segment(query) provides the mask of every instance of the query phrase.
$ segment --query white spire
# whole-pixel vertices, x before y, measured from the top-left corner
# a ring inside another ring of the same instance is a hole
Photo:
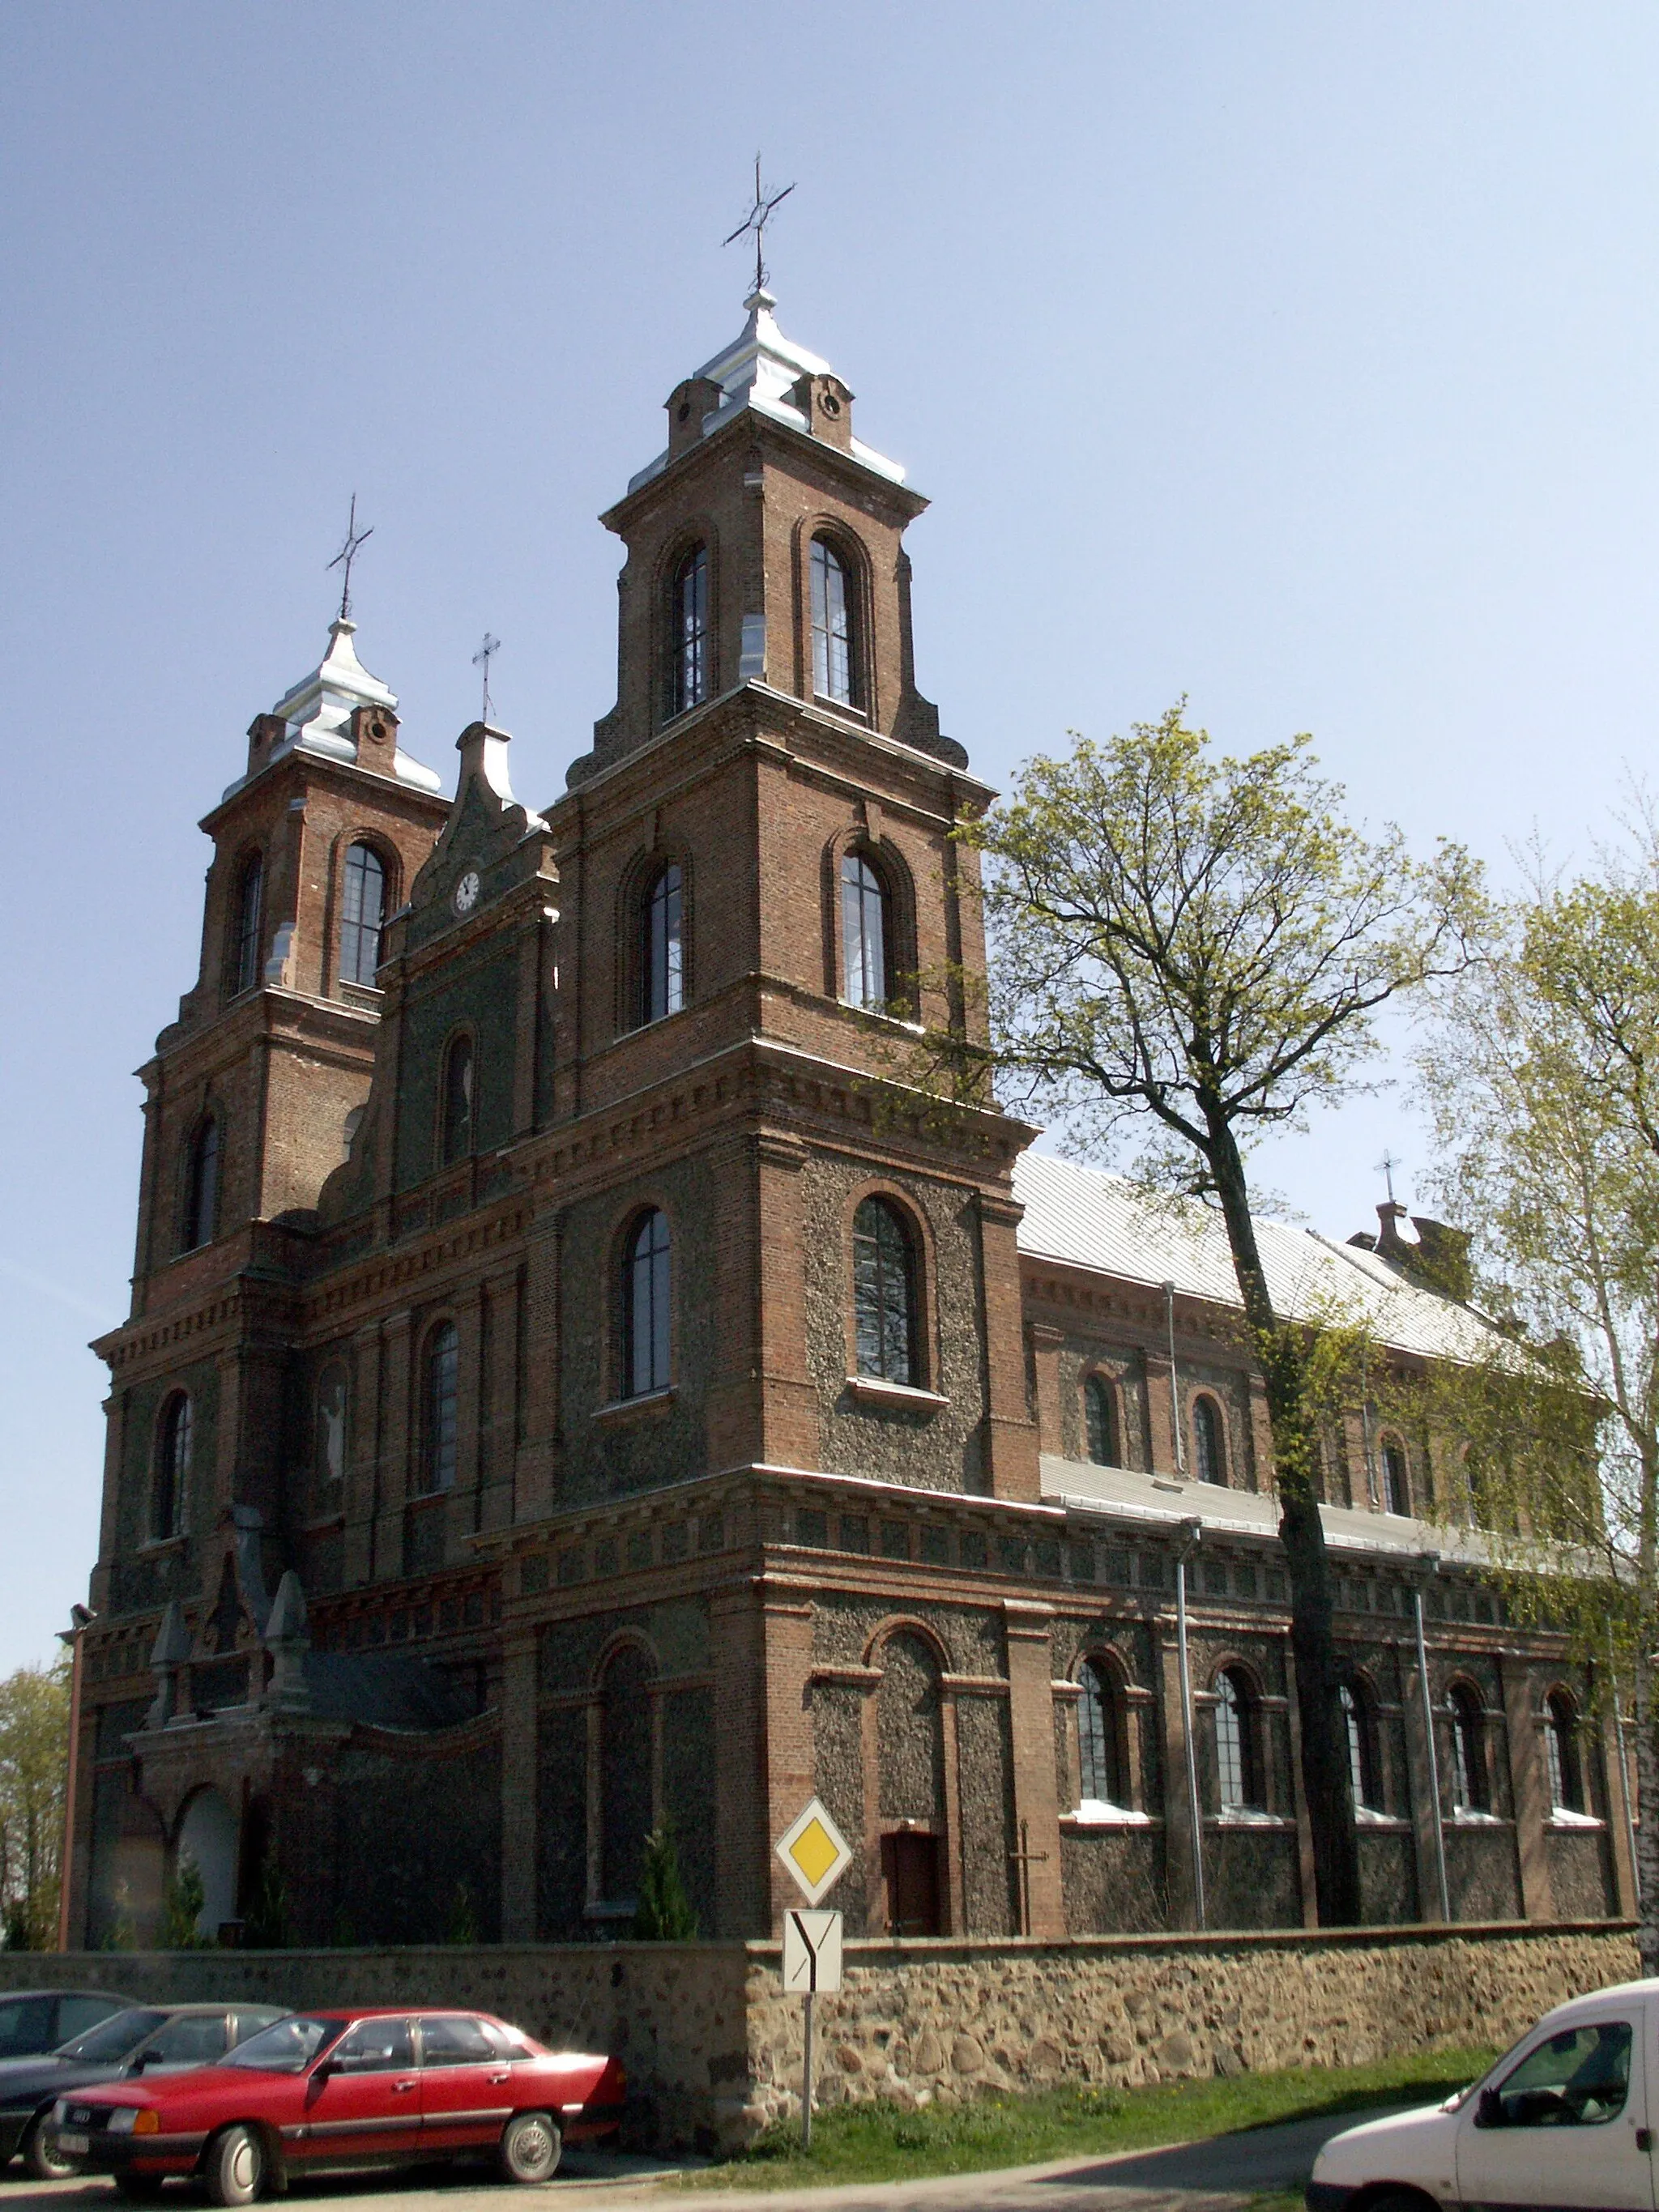
[[[284,739],[271,750],[266,765],[295,749],[356,764],[359,757],[351,728],[352,716],[362,707],[379,708],[395,715],[397,695],[361,665],[352,642],[357,625],[343,615],[331,623],[329,647],[319,665],[283,695],[271,711],[288,724]],[[441,789],[441,778],[400,749],[394,755],[393,772],[398,779],[417,789],[435,793]],[[226,798],[247,779],[242,778],[227,788]]]

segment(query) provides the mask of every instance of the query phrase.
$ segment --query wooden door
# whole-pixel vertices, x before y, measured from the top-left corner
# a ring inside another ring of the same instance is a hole
[[[902,1832],[884,1838],[887,1881],[889,1932],[896,1936],[936,1936],[943,1934],[938,1838],[924,1832]]]

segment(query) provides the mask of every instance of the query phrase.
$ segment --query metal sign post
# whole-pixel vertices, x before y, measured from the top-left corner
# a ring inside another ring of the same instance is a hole
[[[801,1991],[804,2007],[804,2069],[802,2098],[802,2149],[811,2151],[813,2094],[813,1997],[817,1993],[833,1994],[841,1990],[843,1917],[840,1911],[789,1908],[784,1916],[782,1972],[784,1990]],[[778,1856],[812,1909],[852,1863],[854,1854],[827,1809],[815,1796],[787,1829],[775,1847]]]

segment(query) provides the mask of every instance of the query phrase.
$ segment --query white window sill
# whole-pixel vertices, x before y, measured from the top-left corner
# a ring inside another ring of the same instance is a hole
[[[1110,1828],[1149,1826],[1153,1825],[1151,1816],[1143,1811],[1117,1806],[1104,1801],[1083,1800],[1076,1808],[1063,1813],[1060,1817],[1063,1824],[1076,1827]]]
[[[624,1421],[629,1418],[665,1411],[677,1397],[677,1386],[671,1384],[659,1389],[609,1401],[595,1409],[591,1418],[594,1423],[604,1424]]]
[[[1568,1831],[1601,1831],[1607,1824],[1600,1818],[1563,1807],[1552,1808],[1547,1818],[1546,1826]]]
[[[866,1376],[848,1376],[847,1387],[855,1398],[873,1405],[930,1413],[947,1407],[949,1400],[935,1392]]]
[[[1218,1815],[1206,1815],[1205,1826],[1214,1828],[1266,1829],[1287,1830],[1295,1827],[1294,1819],[1253,1808],[1230,1808]]]
[[[1487,1812],[1466,1808],[1454,1809],[1449,1825],[1458,1827],[1480,1828],[1503,1828],[1511,1825],[1502,1817]]]
[[[894,1014],[880,1006],[870,1006],[842,996],[838,1002],[842,1008],[864,1020],[915,1038],[924,1038],[927,1033],[925,1024],[907,1015]]]
[[[185,1548],[188,1539],[183,1531],[164,1538],[151,1538],[145,1540],[138,1548],[137,1555],[140,1559],[149,1559],[172,1553],[182,1552]]]
[[[1375,1830],[1395,1832],[1409,1832],[1411,1823],[1404,1818],[1389,1814],[1376,1808],[1363,1805],[1355,1807],[1354,1816],[1357,1826]]]

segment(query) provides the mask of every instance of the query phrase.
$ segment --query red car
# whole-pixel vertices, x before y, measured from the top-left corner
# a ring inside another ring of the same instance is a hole
[[[304,2172],[491,2154],[503,2178],[525,2184],[547,2181],[559,2165],[562,2142],[599,2138],[618,2127],[626,2083],[615,2058],[547,2051],[518,2030],[480,2012],[375,2010],[295,2014],[254,2035],[212,2067],[67,2094],[52,2109],[54,2148],[80,2169],[112,2172],[119,2192],[132,2201],[154,2199],[169,2176],[198,2178],[216,2204],[240,2207]]]

